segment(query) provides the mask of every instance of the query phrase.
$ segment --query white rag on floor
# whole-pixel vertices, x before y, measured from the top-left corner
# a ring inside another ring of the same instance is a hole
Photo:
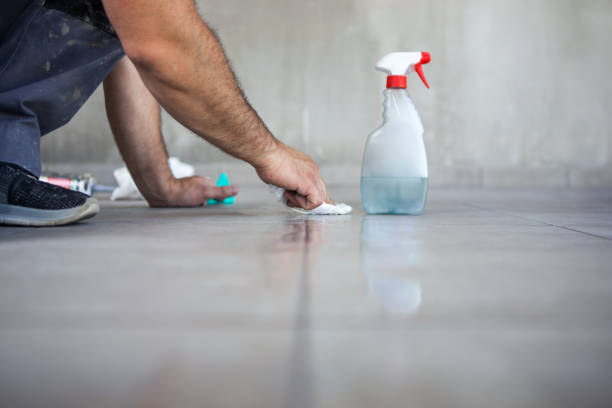
[[[296,208],[287,206],[287,202],[284,193],[284,189],[274,186],[269,186],[271,192],[276,196],[277,200],[291,210],[301,214],[308,215],[346,215],[352,213],[352,207],[348,205],[343,203],[339,203],[335,204],[324,203],[318,207],[312,210],[305,210],[301,208]]]
[[[114,170],[114,176],[117,182],[118,186],[113,192],[111,196],[111,200],[117,200],[144,199],[133,180],[132,176],[126,167],[125,167]],[[171,172],[175,178],[181,178],[190,177],[195,174],[195,170],[193,166],[182,162],[177,158],[171,157],[168,161]]]

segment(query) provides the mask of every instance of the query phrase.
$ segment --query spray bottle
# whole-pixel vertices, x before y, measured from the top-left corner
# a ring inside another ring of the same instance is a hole
[[[369,135],[365,147],[362,165],[361,190],[362,204],[368,214],[399,214],[420,215],[424,209],[428,188],[428,170],[426,153],[423,138],[423,125],[414,105],[407,92],[407,75],[415,70],[428,89],[429,87],[421,66],[430,62],[430,55],[426,52],[397,52],[386,55],[376,64],[376,69],[387,74],[387,88],[384,92],[385,99],[384,104],[383,124]]]

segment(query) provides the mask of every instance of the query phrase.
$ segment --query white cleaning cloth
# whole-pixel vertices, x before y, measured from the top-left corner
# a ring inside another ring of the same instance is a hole
[[[144,199],[134,182],[131,175],[126,167],[123,167],[115,170],[113,174],[117,182],[118,186],[113,192],[111,196],[111,200],[115,200]],[[172,173],[175,178],[181,178],[190,177],[195,174],[194,166],[181,162],[178,158],[172,157],[168,161]]]
[[[352,213],[352,207],[348,205],[343,203],[335,204],[324,203],[318,207],[312,210],[305,210],[301,208],[296,208],[287,206],[286,198],[284,196],[284,189],[274,186],[269,186],[271,192],[276,196],[277,200],[290,209],[298,213],[306,215],[346,215]]]

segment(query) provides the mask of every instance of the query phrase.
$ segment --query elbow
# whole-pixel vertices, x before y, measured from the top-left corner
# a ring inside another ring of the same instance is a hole
[[[151,47],[144,43],[140,42],[131,42],[129,43],[124,43],[123,46],[125,53],[128,57],[134,64],[134,65],[140,69],[142,68],[155,66],[158,62],[159,58]]]
[[[158,42],[144,41],[131,41],[123,44],[124,51],[130,60],[132,61],[139,71],[156,71],[166,62],[171,60],[168,49]]]

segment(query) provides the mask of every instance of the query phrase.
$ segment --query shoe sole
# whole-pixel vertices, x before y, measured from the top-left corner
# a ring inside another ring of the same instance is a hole
[[[88,198],[83,205],[69,209],[57,210],[44,210],[4,204],[0,204],[0,224],[17,226],[46,227],[66,225],[75,223],[95,216],[100,210],[98,202],[95,198]]]

